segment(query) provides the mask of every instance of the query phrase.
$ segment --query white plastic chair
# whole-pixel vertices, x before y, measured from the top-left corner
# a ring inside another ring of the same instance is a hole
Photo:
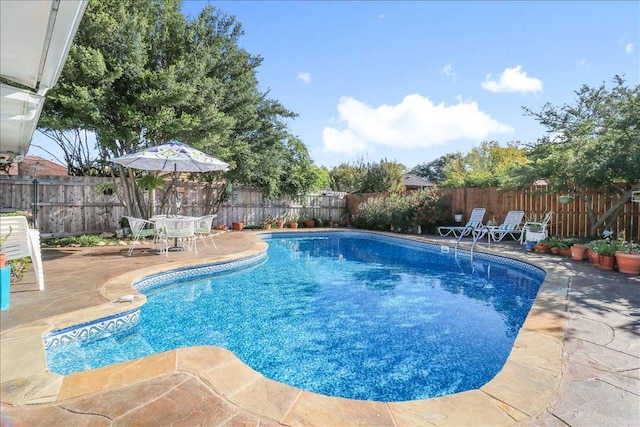
[[[454,237],[466,236],[470,234],[475,234],[475,231],[483,227],[483,221],[486,210],[485,208],[474,208],[468,221],[464,226],[444,226],[438,227],[438,233],[442,236],[446,236],[452,233]]]
[[[548,225],[554,213],[553,211],[548,211],[540,222],[530,221],[525,222],[522,228],[523,232],[521,234],[520,241],[521,245],[526,239],[526,233],[531,231],[532,226],[536,226],[540,228],[540,232],[544,234],[544,238],[548,237]]]
[[[0,252],[7,254],[7,260],[11,260],[26,257],[30,257],[32,262],[40,290],[44,290],[44,276],[41,256],[40,239],[40,234],[38,230],[29,227],[27,218],[23,216],[2,216],[0,219],[0,239],[7,238],[0,245]]]
[[[133,239],[130,249],[129,247],[128,255],[131,256],[135,246],[136,246],[141,239],[148,237],[154,237],[154,244],[156,243],[156,239],[157,231],[154,222],[139,218],[128,216],[126,216],[130,227]]]
[[[212,224],[217,215],[207,215],[196,219],[194,226],[194,231],[196,236],[201,238],[205,246],[207,246],[206,237],[209,237],[214,247],[214,248],[218,248],[211,233]]]

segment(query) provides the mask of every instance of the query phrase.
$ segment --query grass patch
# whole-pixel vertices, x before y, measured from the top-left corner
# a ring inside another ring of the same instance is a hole
[[[72,236],[42,239],[41,243],[43,247],[88,247],[109,246],[113,246],[118,244],[120,240],[101,237],[98,235],[83,235],[79,236]]]

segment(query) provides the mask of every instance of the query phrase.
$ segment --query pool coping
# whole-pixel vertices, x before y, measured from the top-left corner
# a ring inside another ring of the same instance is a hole
[[[64,376],[46,371],[46,363],[26,364],[25,369],[44,369],[45,373],[36,372],[37,383],[27,386],[34,392],[3,395],[3,402],[18,404],[51,403],[113,389],[175,372],[185,372],[198,378],[216,394],[221,396],[240,410],[273,422],[291,425],[410,425],[414,424],[455,425],[474,423],[485,425],[511,425],[538,417],[557,396],[562,372],[563,343],[567,320],[566,310],[569,281],[550,266],[512,254],[506,254],[482,247],[481,252],[510,257],[541,268],[547,273],[528,316],[516,339],[512,350],[502,370],[489,382],[478,389],[441,397],[414,401],[389,403],[353,400],[326,396],[301,390],[266,378],[242,363],[230,351],[215,347],[194,347],[177,349],[128,362]],[[3,344],[10,345],[36,339],[42,340],[46,333],[133,309],[146,303],[144,295],[131,304],[115,305],[110,303],[50,318],[42,325],[17,328],[3,336]],[[131,285],[146,276],[204,264],[196,259],[178,265],[145,267],[113,278],[102,285],[102,293],[111,302],[124,294],[137,294]],[[235,254],[217,262],[226,262],[257,254],[267,249],[265,243],[252,250]],[[418,236],[378,233],[383,235],[441,245],[450,244]],[[45,358],[43,348],[42,353],[28,358]],[[469,420],[469,411],[473,412],[473,420]]]

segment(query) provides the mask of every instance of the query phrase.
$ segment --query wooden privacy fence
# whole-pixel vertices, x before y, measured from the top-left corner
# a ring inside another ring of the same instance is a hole
[[[586,204],[582,199],[574,198],[569,204],[563,204],[559,202],[557,194],[548,194],[546,186],[532,186],[522,190],[501,192],[494,188],[479,188],[445,189],[437,191],[440,195],[451,207],[451,218],[453,222],[453,215],[459,213],[463,214],[463,225],[467,221],[474,207],[486,207],[485,222],[493,218],[500,224],[509,210],[521,210],[525,212],[525,218],[535,218],[540,219],[547,211],[555,211],[549,226],[549,234],[557,236],[588,236],[591,224],[588,217]],[[626,236],[637,242],[640,241],[640,203],[627,202],[611,229],[617,237],[623,230]],[[617,199],[604,190],[590,189],[580,189],[581,193],[588,194],[593,201],[593,206],[597,219],[613,205]],[[347,209],[352,215],[357,211],[357,207],[360,203],[373,195],[348,195]],[[602,233],[604,229],[598,229],[598,236]]]
[[[0,177],[0,211],[5,212],[21,210],[30,212],[36,227],[44,237],[90,234],[112,231],[118,228],[121,217],[127,214],[124,206],[115,194],[111,195],[96,191],[96,186],[107,179],[96,177],[42,176],[37,178],[29,177]],[[302,216],[337,221],[342,217],[345,211],[345,193],[331,192],[306,196],[301,202],[289,199],[273,200],[265,199],[260,191],[252,188],[234,187],[229,199],[221,207],[213,224],[229,225],[233,222],[243,222],[248,225],[260,223],[267,218],[298,218]],[[178,182],[177,189],[181,202],[180,215],[199,216],[204,213],[205,199],[205,190],[202,184],[194,182]],[[169,213],[169,206],[162,208],[160,204],[164,195],[162,191],[157,191],[156,213]]]

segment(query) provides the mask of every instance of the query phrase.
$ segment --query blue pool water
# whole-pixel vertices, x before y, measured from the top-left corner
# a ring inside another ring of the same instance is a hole
[[[267,377],[303,389],[334,396],[382,401],[404,401],[445,395],[480,387],[493,378],[502,367],[541,284],[544,275],[532,268],[519,269],[503,262],[491,262],[439,253],[439,247],[362,233],[274,233],[265,239],[269,245],[267,263],[239,272],[192,278],[176,283],[161,284],[145,291],[149,301],[142,307],[139,325],[128,332],[92,342],[72,342],[47,350],[50,370],[63,374],[95,368],[185,346],[210,345],[226,347],[247,364]]]

